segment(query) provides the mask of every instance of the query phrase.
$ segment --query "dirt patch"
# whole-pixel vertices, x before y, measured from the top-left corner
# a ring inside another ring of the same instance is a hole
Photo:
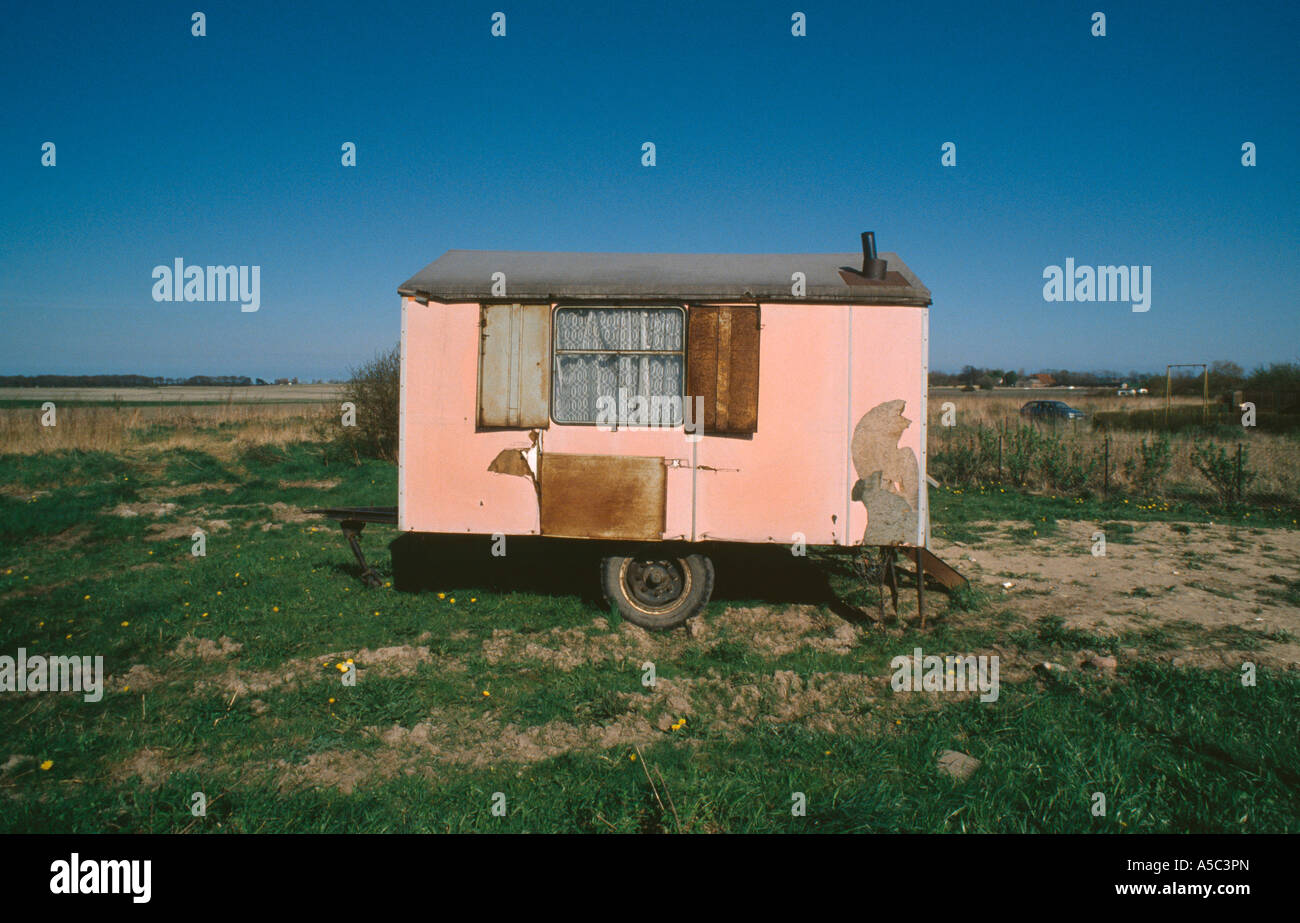
[[[338,750],[316,753],[300,764],[275,763],[281,789],[335,787],[348,794],[357,787],[405,774],[436,775],[442,767],[488,768],[501,764],[530,764],[574,752],[633,748],[664,739],[677,731],[672,725],[701,724],[724,736],[761,722],[798,723],[812,728],[839,731],[853,728],[864,732],[881,721],[866,717],[865,711],[887,685],[888,678],[834,673],[815,673],[803,678],[790,671],[780,671],[740,687],[721,677],[661,680],[646,694],[621,694],[628,711],[600,723],[580,724],[557,720],[526,728],[463,705],[440,708],[412,726],[368,727],[366,731],[382,744],[377,750],[354,751]]]
[[[293,506],[280,501],[276,501],[270,505],[272,516],[275,521],[292,523],[319,520],[319,515],[306,513],[301,507]]]
[[[276,688],[299,684],[313,675],[334,675],[338,673],[337,664],[352,660],[355,665],[359,683],[367,676],[389,677],[411,675],[423,664],[436,662],[429,648],[398,645],[371,650],[366,648],[356,652],[333,652],[306,659],[290,659],[275,670],[243,670],[232,667],[219,676],[197,682],[194,691],[201,692],[215,687],[225,693],[262,693]],[[464,672],[464,664],[450,658],[437,658],[440,670],[447,672]]]
[[[1053,534],[1017,540],[1005,530],[995,532],[975,548],[935,539],[935,551],[992,594],[995,606],[1006,606],[1029,621],[1051,615],[1063,617],[1067,627],[1091,631],[1104,637],[1162,628],[1181,647],[1167,656],[1184,658],[1190,664],[1219,667],[1243,658],[1281,668],[1300,668],[1300,609],[1287,601],[1284,581],[1300,581],[1300,532],[1286,529],[1259,529],[1217,524],[1059,522]],[[1106,532],[1105,556],[1092,554],[1095,532]]]
[[[36,761],[35,757],[24,754],[11,754],[0,766],[0,775],[7,775],[18,771],[30,765],[34,765]]]
[[[483,657],[492,665],[532,660],[566,672],[585,664],[604,662],[638,662],[671,656],[720,636],[743,638],[758,651],[775,657],[802,649],[847,654],[863,638],[864,629],[809,604],[784,607],[730,607],[711,619],[695,618],[689,622],[690,631],[652,633],[624,621],[612,630],[604,617],[595,618],[587,627],[558,628],[523,635],[508,629],[496,629],[482,645]]]
[[[606,725],[581,726],[558,721],[526,729],[510,723],[502,724],[493,716],[470,718],[471,711],[462,707],[441,711],[411,727],[369,728],[365,730],[383,742],[378,751],[327,751],[313,754],[300,764],[290,764],[282,760],[275,763],[281,789],[333,787],[347,794],[362,784],[370,784],[402,774],[432,775],[436,764],[475,768],[490,767],[500,763],[533,763],[574,751],[643,745],[664,736],[643,717],[628,714]]]
[[[187,659],[198,659],[209,662],[226,658],[240,651],[244,645],[226,636],[222,636],[217,642],[207,638],[196,638],[191,634],[182,639],[172,653],[175,656]]]
[[[111,510],[110,514],[125,518],[129,518],[141,516],[147,516],[156,518],[170,515],[177,507],[177,503],[156,501],[141,502],[129,504],[123,503]]]
[[[196,529],[202,529],[206,535],[228,530],[231,526],[227,520],[217,519],[209,520],[199,520],[189,523],[164,524],[160,523],[150,525],[147,530],[150,537],[166,540],[179,539],[183,538],[188,539],[192,537]]]
[[[495,629],[491,637],[483,642],[482,653],[489,664],[514,663],[522,660],[537,661],[554,668],[569,671],[585,664],[611,661],[618,663],[655,656],[664,647],[673,643],[666,635],[657,646],[654,636],[634,626],[621,624],[618,631],[611,631],[605,618],[596,618],[589,627],[557,628],[540,633],[521,635],[508,629]]]
[[[289,489],[302,488],[326,490],[332,489],[338,486],[342,482],[338,479],[321,479],[317,480],[282,480],[278,482],[279,489]]]
[[[68,548],[82,543],[92,531],[90,524],[77,524],[43,540],[48,548]]]
[[[729,607],[710,625],[711,629],[737,637],[747,637],[755,649],[770,656],[780,656],[802,649],[846,655],[863,637],[864,629],[813,605],[792,605],[784,607]]]
[[[114,675],[107,677],[105,683],[106,689],[117,691],[142,692],[153,688],[164,682],[165,678],[144,664],[136,664],[120,676]]]
[[[180,497],[186,497],[209,491],[221,491],[229,494],[235,489],[235,485],[220,483],[201,482],[189,484],[159,486],[140,489],[139,494],[148,501],[169,500]]]
[[[10,483],[0,484],[0,496],[6,496],[28,500],[38,499],[49,494],[51,490],[45,489],[31,489],[18,484]]]
[[[112,780],[119,783],[132,779],[137,779],[143,784],[152,788],[160,787],[173,773],[193,770],[201,764],[197,756],[180,759],[170,756],[165,748],[144,748],[126,760],[111,768],[108,774]]]

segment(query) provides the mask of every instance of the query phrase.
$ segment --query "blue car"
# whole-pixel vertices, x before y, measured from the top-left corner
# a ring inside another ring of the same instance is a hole
[[[1026,403],[1020,410],[1021,415],[1037,419],[1056,420],[1080,420],[1087,418],[1087,413],[1083,411],[1072,407],[1062,401],[1048,400],[1039,400]]]

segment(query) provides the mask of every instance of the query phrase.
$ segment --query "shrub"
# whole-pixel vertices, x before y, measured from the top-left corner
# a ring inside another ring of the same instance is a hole
[[[1137,456],[1128,458],[1125,463],[1125,473],[1143,495],[1150,495],[1157,491],[1161,482],[1172,466],[1172,448],[1168,436],[1162,435],[1151,443],[1144,439],[1140,443]]]
[[[936,453],[934,459],[936,471],[942,479],[951,485],[966,486],[973,481],[978,469],[979,456],[973,445],[956,445]]]
[[[1046,485],[1061,491],[1072,493],[1083,489],[1099,464],[1095,454],[1091,455],[1077,446],[1069,447],[1059,438],[1045,438],[1041,450],[1041,468]]]
[[[1247,469],[1248,451],[1244,446],[1240,446],[1240,471],[1236,458],[1228,453],[1224,447],[1216,444],[1194,447],[1192,454],[1192,461],[1197,470],[1209,481],[1224,504],[1233,504],[1242,500],[1249,485],[1257,475]]]
[[[396,462],[399,439],[400,363],[400,344],[352,371],[351,376],[344,389],[343,400],[355,404],[355,426],[343,427],[339,439],[354,457],[364,456]]]
[[[1005,469],[1012,483],[1019,488],[1026,485],[1030,473],[1033,469],[1045,438],[1035,427],[1026,425],[1007,433],[1004,453]]]

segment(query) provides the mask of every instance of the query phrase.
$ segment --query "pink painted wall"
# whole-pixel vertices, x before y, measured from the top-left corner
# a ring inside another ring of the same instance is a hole
[[[797,532],[811,545],[860,542],[866,523],[863,505],[848,500],[856,476],[849,455],[850,438],[859,418],[880,402],[902,398],[910,425],[901,440],[921,458],[925,392],[924,309],[899,307],[762,305],[758,431],[751,436],[706,436],[692,443],[681,430],[603,432],[594,426],[552,425],[541,433],[542,452],[661,456],[668,464],[665,538],[790,543]],[[540,531],[536,495],[529,479],[486,471],[501,449],[529,447],[528,430],[475,432],[479,305],[423,305],[403,299],[403,415],[399,486],[400,527],[412,531],[535,534]]]
[[[424,305],[403,298],[402,351],[402,417],[399,468],[399,527],[405,530],[432,532],[538,534],[539,518],[535,489],[529,479],[491,473],[486,468],[503,448],[530,446],[527,431],[475,431],[480,305],[476,304]]]

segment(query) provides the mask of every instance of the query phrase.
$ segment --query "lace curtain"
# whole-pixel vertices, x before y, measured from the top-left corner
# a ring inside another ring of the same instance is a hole
[[[675,308],[561,308],[555,317],[555,361],[552,416],[560,423],[596,423],[602,396],[618,403],[621,388],[626,402],[635,397],[668,399],[682,396],[684,364],[684,312]],[[680,423],[679,404],[672,423]]]

